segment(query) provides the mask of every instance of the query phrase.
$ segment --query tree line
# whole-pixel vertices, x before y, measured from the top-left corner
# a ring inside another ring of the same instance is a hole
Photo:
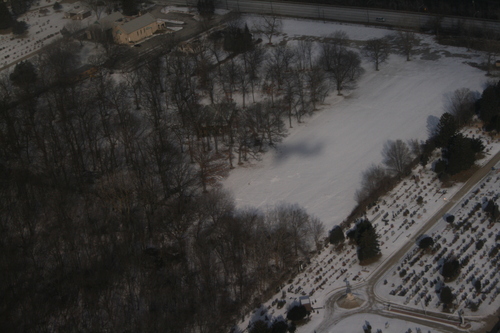
[[[119,331],[216,332],[226,331],[248,310],[268,297],[321,243],[324,225],[296,204],[282,204],[263,211],[251,208],[236,209],[231,195],[219,189],[217,183],[234,164],[255,158],[286,135],[285,118],[300,120],[312,112],[315,104],[321,102],[330,87],[323,70],[299,70],[298,59],[310,68],[318,63],[308,58],[308,45],[304,43],[302,56],[286,47],[277,47],[269,52],[258,46],[237,57],[224,57],[221,39],[199,41],[187,52],[176,51],[146,62],[117,81],[104,74],[97,57],[90,60],[97,65],[91,70],[81,68],[75,45],[66,41],[56,44],[40,53],[34,61],[20,62],[11,74],[0,79],[0,197],[0,227],[2,231],[0,328],[4,331]]]
[[[269,296],[321,243],[324,228],[321,222],[296,205],[282,204],[263,211],[250,208],[237,210],[230,195],[219,189],[218,182],[237,164],[259,159],[261,154],[281,141],[287,135],[287,128],[301,122],[315,111],[332,90],[352,89],[362,72],[360,56],[348,47],[348,36],[342,31],[335,32],[322,43],[301,40],[293,47],[282,45],[266,48],[247,37],[250,29],[232,22],[227,30],[174,49],[163,57],[145,60],[116,80],[107,75],[102,65],[114,61],[115,48],[107,44],[104,54],[89,57],[90,67],[81,67],[76,45],[65,39],[44,50],[34,60],[19,63],[10,75],[0,78],[0,111],[1,227],[3,232],[1,261],[2,269],[2,326],[7,331],[77,330],[123,330],[146,331],[162,329],[174,332],[218,332],[226,330],[250,308]],[[387,59],[385,38],[382,46],[365,51],[382,63]],[[269,44],[280,26],[279,20],[267,20]],[[244,36],[244,44],[234,46],[235,36]]]
[[[472,17],[498,20],[500,7],[497,2],[486,0],[477,0],[473,1],[467,0],[419,0],[415,1],[407,0],[314,0],[311,2],[333,5],[348,6],[368,8],[375,8],[404,11],[410,11],[424,13],[429,13],[441,15],[448,15]]]

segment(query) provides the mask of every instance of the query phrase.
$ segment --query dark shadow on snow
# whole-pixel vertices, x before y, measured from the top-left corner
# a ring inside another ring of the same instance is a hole
[[[435,133],[440,120],[439,118],[433,115],[429,115],[427,119],[427,130],[429,138],[433,136]]]
[[[294,144],[284,144],[277,147],[274,159],[275,163],[279,164],[284,162],[293,155],[298,155],[304,157],[309,157],[314,156],[320,154],[324,146],[324,142],[317,142],[313,143],[309,142],[302,142]]]

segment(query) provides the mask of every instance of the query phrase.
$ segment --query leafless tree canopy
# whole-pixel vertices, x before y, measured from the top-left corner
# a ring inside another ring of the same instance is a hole
[[[81,69],[73,43],[60,43],[38,55],[33,84],[13,84],[7,76],[0,79],[0,227],[2,233],[0,260],[0,331],[114,331],[191,333],[196,332],[216,333],[225,332],[250,309],[257,298],[271,291],[288,279],[309,252],[319,247],[324,231],[322,223],[297,205],[283,204],[264,212],[254,209],[236,210],[232,196],[218,188],[220,181],[235,164],[259,158],[262,152],[286,137],[285,117],[301,119],[326,95],[318,65],[312,60],[313,71],[298,71],[295,51],[279,47],[268,53],[258,46],[240,57],[223,59],[216,40],[182,51],[173,51],[164,57],[148,60],[116,82],[102,69],[102,59],[93,59],[92,66]],[[244,96],[255,93],[255,102],[242,105],[236,95]]]
[[[268,39],[268,43],[271,44],[272,42],[272,37],[281,33],[282,31],[282,22],[281,18],[275,15],[267,16],[267,15],[262,17],[261,21],[258,24],[254,29],[263,34]]]
[[[411,152],[406,143],[399,139],[395,141],[388,141],[384,146],[382,153],[384,159],[383,162],[388,168],[392,172],[399,176],[403,175],[408,170],[408,166],[410,165],[412,160],[412,156]]]
[[[363,54],[373,62],[375,63],[375,68],[378,72],[379,68],[379,64],[384,63],[387,59],[389,55],[390,50],[390,46],[386,38],[380,38],[376,39],[371,39],[367,41],[365,46],[363,50]]]
[[[343,31],[337,31],[327,38],[327,41],[321,45],[321,61],[325,70],[328,72],[333,82],[335,83],[338,94],[341,95],[341,90],[348,88],[353,88],[363,72],[361,65],[361,60],[358,53],[347,49],[346,44],[348,40],[347,34]]]
[[[448,101],[446,108],[446,112],[450,113],[456,120],[459,126],[463,126],[468,124],[471,120],[474,114],[474,105],[476,101],[474,94],[470,89],[466,88],[462,88],[454,91]]]
[[[401,30],[397,32],[395,40],[396,45],[399,51],[402,55],[406,56],[408,62],[411,60],[411,56],[415,48],[420,44],[420,40],[414,32]]]

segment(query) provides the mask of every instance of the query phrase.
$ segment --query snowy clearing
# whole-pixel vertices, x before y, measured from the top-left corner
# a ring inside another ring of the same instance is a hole
[[[399,55],[391,55],[387,64],[382,64],[379,72],[374,71],[372,64],[365,61],[362,66],[367,70],[358,83],[358,88],[339,97],[333,91],[318,112],[290,130],[290,134],[277,149],[266,154],[255,166],[235,169],[224,183],[225,187],[233,192],[238,206],[256,206],[261,208],[281,202],[298,203],[307,209],[309,213],[318,216],[328,229],[344,220],[355,206],[354,194],[359,187],[362,172],[372,163],[379,164],[382,159],[381,152],[386,141],[400,139],[405,140],[414,139],[425,140],[428,136],[428,124],[433,123],[443,112],[447,98],[454,90],[465,87],[480,93],[487,79],[483,72],[464,63],[464,57],[472,58],[477,62],[481,61],[481,55],[458,48],[443,47],[436,44],[431,36],[421,35],[422,41],[418,54],[409,62]],[[391,34],[390,30],[332,23],[324,23],[290,19],[284,21],[284,34],[293,35],[302,31],[306,34],[321,37],[336,30],[345,30],[351,39],[366,39]],[[423,60],[430,49],[439,49],[437,60]]]
[[[467,64],[467,61],[482,63],[482,54],[436,44],[431,36],[419,35],[423,42],[409,63],[401,56],[392,54],[386,64],[382,64],[379,72],[374,71],[373,64],[364,61],[363,66],[366,71],[359,82],[357,89],[338,97],[333,91],[320,110],[302,124],[294,124],[289,136],[274,150],[264,155],[262,161],[233,170],[223,185],[233,192],[238,205],[265,208],[280,202],[298,203],[322,220],[328,230],[343,221],[355,206],[354,195],[360,184],[362,172],[372,164],[381,164],[383,144],[389,140],[425,140],[444,111],[450,95],[457,89],[465,87],[480,94],[488,80],[484,72]],[[346,288],[344,278],[354,286],[368,279],[381,264],[405,244],[414,241],[422,224],[435,214],[459,188],[461,183],[443,191],[432,170],[419,166],[412,173],[419,176],[418,182],[407,179],[381,200],[382,204],[366,213],[380,235],[382,257],[378,262],[365,266],[358,266],[354,245],[339,253],[330,248],[325,249],[299,274],[263,305],[271,319],[285,316],[287,307],[301,296],[310,295],[314,310],[308,323],[298,328],[298,332],[323,332],[352,331],[353,324],[358,325],[361,332],[364,320],[369,320],[374,328],[387,332],[405,332],[409,328],[415,330],[418,326],[408,321],[385,318],[367,313],[353,315],[326,329],[317,329],[330,313],[326,310],[330,296]],[[345,30],[353,42],[382,37],[393,32],[389,30],[345,24],[326,23],[301,20],[285,19],[283,23],[283,34],[281,38],[292,42],[302,36],[322,37],[336,30]],[[389,290],[378,288],[377,295],[393,303],[422,309],[420,302],[414,303],[419,298],[389,297]],[[500,150],[499,140],[488,142],[486,137],[488,157],[476,163],[480,166]],[[500,304],[497,298],[483,305],[481,314],[485,315]],[[402,284],[390,269],[385,278],[388,286]],[[250,313],[240,327],[245,328],[256,317]],[[466,135],[485,135],[478,129],[469,129]],[[426,199],[424,205],[417,205],[414,200],[421,195]],[[283,298],[287,303],[280,310],[276,301]],[[442,232],[443,224],[439,223],[433,233]],[[247,16],[249,26],[259,18]],[[472,314],[462,303],[458,308],[466,310],[466,316]],[[429,311],[440,312],[440,308],[429,306]],[[425,333],[433,326],[430,322],[429,327],[420,326]],[[456,311],[452,317],[458,323]],[[475,329],[479,323],[471,323]],[[456,330],[451,326],[449,332]]]

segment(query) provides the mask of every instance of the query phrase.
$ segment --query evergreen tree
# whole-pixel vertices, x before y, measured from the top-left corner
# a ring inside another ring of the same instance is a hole
[[[347,237],[352,240],[358,245],[359,245],[362,236],[364,232],[368,230],[373,230],[374,232],[373,226],[369,220],[367,219],[360,219],[356,221],[355,226],[346,233]]]
[[[428,236],[424,236],[426,237],[422,237],[418,242],[418,244],[419,248],[425,250],[430,248],[434,245],[434,241],[432,237]]]
[[[22,61],[15,66],[14,70],[9,77],[13,84],[18,87],[27,86],[36,82],[37,80],[37,74],[34,65],[30,61],[26,60],[27,61]]]
[[[58,2],[56,1],[53,6],[53,9],[56,11],[60,10],[62,7],[62,5]]]
[[[7,7],[6,6],[4,1],[0,1],[0,30],[4,29],[8,29],[12,24],[12,18],[10,13]]]
[[[134,0],[121,0],[122,8],[122,13],[127,16],[131,16],[136,15],[138,14],[138,10],[136,1]]]
[[[480,153],[484,151],[485,147],[481,139],[479,138],[469,138],[472,150],[476,153]]]
[[[11,9],[14,15],[17,16],[21,15],[25,13],[26,13],[30,6],[30,2],[27,0],[11,0]]]
[[[378,238],[378,236],[373,228],[365,230],[361,235],[358,246],[357,251],[358,260],[361,262],[375,257],[380,254],[380,248]]]
[[[460,272],[460,265],[459,261],[455,258],[451,258],[451,259],[445,261],[442,267],[442,269],[441,273],[444,278],[448,280],[451,280],[458,276]]]
[[[344,233],[342,229],[339,225],[337,225],[333,227],[333,228],[329,233],[329,242],[335,245],[345,241],[345,237]]]
[[[271,333],[286,333],[288,330],[288,324],[283,320],[277,320],[273,322],[271,329]]]
[[[19,21],[15,20],[12,25],[12,30],[13,34],[17,35],[21,35],[25,33],[28,29],[28,27],[27,23],[23,21]]]
[[[440,301],[445,304],[447,304],[447,305],[452,303],[454,299],[454,297],[450,288],[451,287],[445,286],[441,289],[440,296]]]
[[[446,147],[450,139],[456,134],[458,130],[458,126],[456,120],[452,115],[448,113],[444,113],[441,117],[436,129],[434,137],[434,142],[436,147]]]
[[[287,315],[287,319],[294,321],[302,320],[304,318],[309,314],[305,307],[302,305],[297,305],[299,306],[295,306],[288,311]]]
[[[474,287],[477,293],[480,293],[482,288],[482,285],[480,280],[478,279],[477,278],[474,282]]]
[[[484,210],[493,221],[497,221],[500,216],[500,212],[498,204],[496,204],[491,198],[484,209]]]
[[[474,165],[475,161],[475,153],[472,147],[471,139],[465,137],[459,133],[451,138],[449,142],[445,156],[448,160],[446,171],[448,174],[453,175],[463,170],[467,170]]]
[[[252,36],[246,24],[244,29],[236,27],[231,27],[226,30],[224,36],[224,49],[229,52],[239,53],[243,53],[252,49],[253,47]]]
[[[489,130],[493,129],[493,125],[498,119],[500,112],[500,81],[495,84],[490,85],[483,91],[482,96],[479,102],[479,115],[480,119],[484,121],[487,129]]]

